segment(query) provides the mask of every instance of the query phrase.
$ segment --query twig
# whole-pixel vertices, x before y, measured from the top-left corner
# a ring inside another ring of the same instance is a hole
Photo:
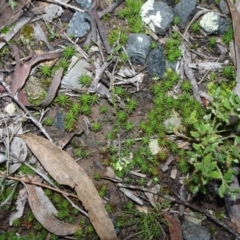
[[[63,1],[57,0],[53,0],[49,2],[54,3],[56,3],[63,6],[80,12],[84,12],[86,11],[79,8],[66,3],[61,2]]]
[[[117,7],[125,1],[123,0],[119,0],[109,6],[101,12],[99,13],[99,17],[100,19],[107,14],[111,12]]]
[[[13,180],[23,182],[25,183],[34,185],[46,188],[62,194],[68,196],[75,197],[73,198],[78,198],[77,195],[76,195],[62,191],[63,190],[57,189],[55,188],[45,184],[33,181],[32,181],[29,179],[18,178],[16,177],[7,176],[6,178],[10,180]],[[4,177],[1,173],[0,176],[1,178]]]
[[[165,194],[159,193],[154,192],[148,189],[136,186],[131,185],[127,185],[119,183],[118,182],[117,187],[121,187],[125,188],[138,190],[151,193],[155,195],[157,195],[169,200],[172,202],[175,202],[179,204],[183,205],[192,209],[205,215],[206,216],[218,225],[222,227],[226,230],[232,234],[238,239],[240,239],[240,235],[235,231],[222,222],[206,211],[199,208],[194,205],[189,203],[175,198]]]
[[[51,142],[53,142],[51,138],[46,131],[40,122],[35,119],[25,106],[19,101],[16,95],[14,97],[11,93],[8,86],[7,86],[3,80],[3,76],[4,75],[0,74],[0,82],[3,87],[4,87],[8,94],[8,96],[12,98],[28,116],[31,120],[42,132],[48,139]]]
[[[193,94],[196,100],[201,104],[202,104],[201,98],[200,98],[201,96],[205,98],[209,101],[213,100],[212,99],[207,93],[203,93],[205,92],[199,90],[198,84],[196,80],[193,72],[191,68],[189,68],[189,64],[191,63],[191,56],[189,51],[188,51],[185,47],[183,56],[184,62],[184,70],[185,74],[189,80],[192,86]],[[184,49],[184,44],[183,47]]]
[[[105,33],[102,26],[101,21],[97,12],[96,8],[95,6],[92,10],[92,11],[91,15],[93,19],[95,19],[99,34],[102,40],[103,44],[104,45],[107,52],[109,55],[111,52],[111,48],[108,41]]]
[[[101,66],[100,67],[101,61],[99,58],[97,58],[94,64],[95,66],[95,76],[89,88],[88,92],[91,93],[95,93],[97,91],[97,87],[103,73],[110,64],[114,61],[115,61],[115,59],[114,57],[111,61],[107,62],[103,62],[105,63]]]

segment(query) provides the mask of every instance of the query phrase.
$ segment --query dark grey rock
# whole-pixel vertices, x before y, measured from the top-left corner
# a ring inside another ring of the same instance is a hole
[[[198,1],[196,0],[180,0],[180,2],[174,6],[173,11],[175,16],[179,16],[180,19],[179,26],[182,28],[186,27],[187,24],[191,15],[195,9]]]
[[[229,10],[227,6],[227,4],[225,0],[220,0],[220,8],[222,12],[223,13],[225,14],[229,14]]]
[[[166,2],[169,6],[173,7],[175,4],[175,0],[163,0],[163,2]]]
[[[67,32],[68,35],[72,35],[75,37],[84,37],[89,31],[91,26],[90,25],[90,17],[87,13],[83,12],[75,12],[70,22],[68,27]]]
[[[58,111],[55,116],[53,126],[58,129],[62,131],[64,131],[65,127],[64,118],[65,115],[62,111]]]
[[[81,8],[86,9],[90,9],[91,7],[93,2],[91,1],[93,0],[76,0],[76,2]]]
[[[212,11],[207,13],[201,18],[200,23],[200,25],[208,35],[215,34],[222,34],[227,30],[230,25],[230,22],[224,18],[218,15],[220,14],[217,13]]]
[[[197,224],[195,224],[189,221],[184,221],[182,225],[183,238],[186,240],[210,240],[211,238],[211,236],[209,232],[206,227],[201,226]]]
[[[154,0],[149,0],[144,4],[142,5],[140,14],[142,18],[142,21],[148,25],[151,29],[153,31],[161,35],[164,35],[170,26],[174,15],[171,8],[167,5],[167,3],[161,1],[157,2],[152,1]]]
[[[153,49],[149,55],[148,59],[146,63],[147,69],[147,71],[150,76],[157,77],[163,77],[165,72],[166,67],[166,63],[165,61],[163,48],[159,45],[157,48]]]
[[[137,64],[144,65],[145,62],[147,58],[148,54],[150,50],[151,40],[151,38],[145,34],[130,34],[126,45],[126,50],[129,57],[133,63]]]

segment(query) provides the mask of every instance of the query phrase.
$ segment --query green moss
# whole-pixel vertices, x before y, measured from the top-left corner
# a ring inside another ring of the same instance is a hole
[[[122,46],[126,44],[128,38],[127,34],[121,31],[120,28],[117,28],[113,29],[113,30],[109,32],[108,37],[109,44],[112,46],[116,43],[118,42]]]

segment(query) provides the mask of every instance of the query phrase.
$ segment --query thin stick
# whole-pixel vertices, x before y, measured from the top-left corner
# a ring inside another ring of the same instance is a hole
[[[3,76],[4,75],[0,74],[0,82],[3,87],[4,87],[8,94],[8,96],[12,98],[28,116],[31,120],[42,132],[48,139],[51,142],[53,142],[51,138],[48,134],[47,132],[39,121],[32,116],[32,115],[28,110],[18,99],[16,95],[13,96],[10,91],[8,86],[7,86],[3,80]]]
[[[68,8],[81,12],[85,12],[86,11],[79,8],[66,3],[62,3],[64,2],[57,0],[53,0],[49,2],[56,3],[65,7]]]
[[[6,179],[13,180],[23,182],[25,183],[34,185],[46,188],[62,194],[68,196],[75,197],[73,198],[78,198],[77,195],[76,195],[69,193],[66,192],[59,189],[57,189],[48,185],[41,183],[33,181],[29,180],[31,179],[26,179],[14,177],[9,176],[5,178],[8,178]],[[0,177],[4,177],[4,175],[0,174]]]

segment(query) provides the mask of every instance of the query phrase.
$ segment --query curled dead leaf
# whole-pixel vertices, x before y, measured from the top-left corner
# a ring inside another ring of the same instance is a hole
[[[24,139],[28,146],[44,167],[53,178],[56,181],[60,184],[67,185],[73,188],[76,192],[78,197],[82,202],[83,205],[88,212],[90,220],[96,231],[100,239],[107,240],[113,240],[117,239],[113,224],[108,215],[103,205],[102,200],[99,195],[92,182],[89,178],[85,172],[76,161],[72,158],[64,151],[60,149],[56,146],[47,140],[41,137],[37,136],[33,134],[26,134],[19,136]]]

